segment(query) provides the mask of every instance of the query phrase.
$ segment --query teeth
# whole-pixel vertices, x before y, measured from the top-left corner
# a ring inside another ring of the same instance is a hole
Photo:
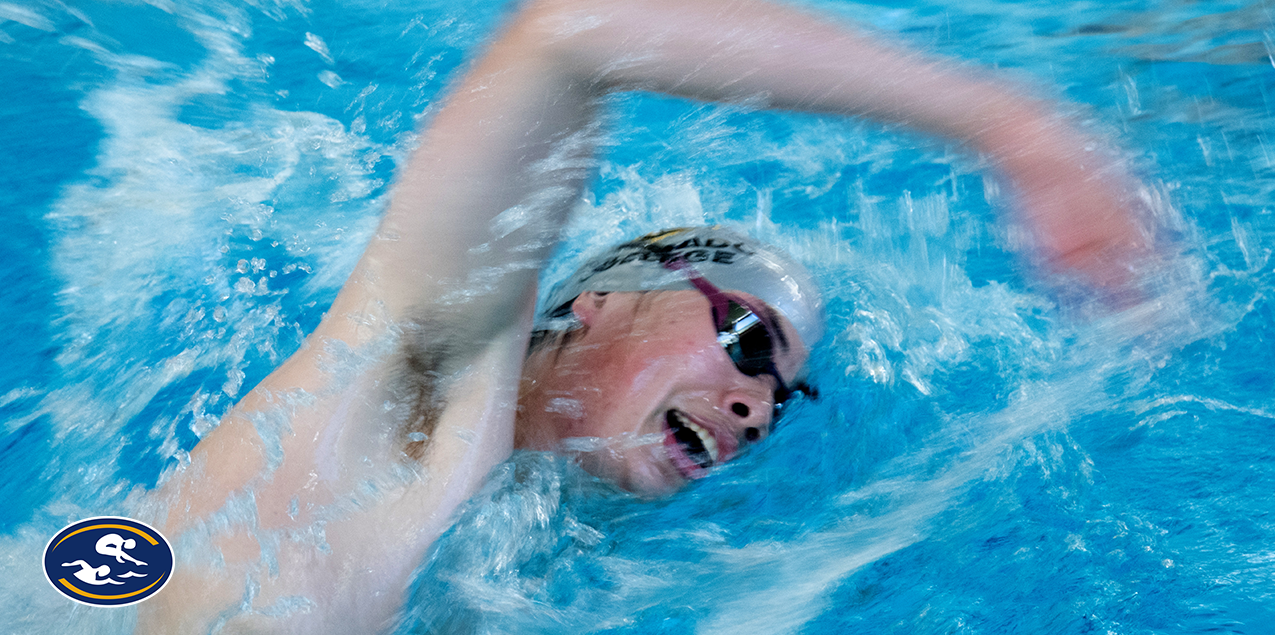
[[[696,433],[705,449],[709,455],[710,459],[713,464],[717,462],[719,455],[718,445],[715,439],[707,430],[686,418],[679,413],[674,411],[675,416],[680,424]]]

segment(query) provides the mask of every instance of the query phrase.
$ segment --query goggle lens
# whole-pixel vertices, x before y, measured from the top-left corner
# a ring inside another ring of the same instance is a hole
[[[718,332],[717,340],[726,352],[740,372],[748,376],[756,376],[772,372],[778,378],[773,359],[774,351],[770,329],[756,312],[730,298],[727,302],[727,314],[724,318],[714,315]]]

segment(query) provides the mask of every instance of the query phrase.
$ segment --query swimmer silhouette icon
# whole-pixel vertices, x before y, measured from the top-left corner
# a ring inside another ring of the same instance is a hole
[[[101,565],[100,567],[94,568],[83,560],[77,560],[70,563],[63,563],[63,566],[79,566],[82,568],[73,574],[78,579],[88,584],[97,585],[113,584],[120,585],[125,583],[107,578],[111,571],[109,565]]]
[[[136,560],[123,551],[126,549],[132,549],[136,547],[136,541],[130,538],[126,539],[118,534],[112,533],[104,536],[99,539],[96,544],[96,550],[98,554],[114,557],[118,563],[122,563],[126,560],[140,566],[146,566],[146,563]]]

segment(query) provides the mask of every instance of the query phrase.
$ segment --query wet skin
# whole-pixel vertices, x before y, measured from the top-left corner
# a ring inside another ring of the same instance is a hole
[[[572,307],[584,327],[563,345],[536,350],[528,358],[524,368],[516,425],[516,446],[529,449],[562,450],[563,439],[598,438],[596,446],[577,455],[584,469],[639,494],[653,496],[670,492],[705,474],[705,468],[731,460],[745,444],[764,439],[769,431],[778,379],[766,374],[751,376],[741,373],[718,342],[709,301],[696,290],[647,293],[581,294]],[[774,337],[774,362],[785,383],[793,381],[808,355],[790,324],[780,316],[779,324],[790,346],[784,346]]]

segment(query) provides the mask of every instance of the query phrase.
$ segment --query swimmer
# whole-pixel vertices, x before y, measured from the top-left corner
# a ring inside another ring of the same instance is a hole
[[[93,585],[103,585],[110,584],[121,585],[125,583],[107,578],[110,574],[111,570],[108,565],[102,565],[96,568],[93,567],[83,560],[77,560],[70,563],[62,563],[63,567],[79,566],[80,570],[76,571],[73,575],[78,579],[85,583]]]
[[[124,549],[132,549],[136,547],[136,540],[131,538],[126,539],[118,534],[111,533],[104,536],[97,541],[95,548],[96,552],[103,555],[114,557],[118,563],[122,564],[127,560],[139,566],[146,566],[147,563],[136,560],[126,553]]]
[[[819,339],[817,295],[803,283],[781,294],[765,278],[806,275],[774,251],[719,229],[691,229],[619,247],[562,284],[538,315],[534,309],[537,276],[588,176],[599,97],[615,91],[647,89],[698,100],[737,101],[773,108],[867,117],[954,139],[983,156],[1015,188],[1017,219],[1031,234],[1034,262],[1118,295],[1151,242],[1129,197],[1135,183],[1091,150],[1095,144],[1044,103],[977,72],[914,53],[796,10],[758,0],[528,0],[453,89],[399,176],[389,208],[350,278],[307,343],[248,394],[192,452],[192,462],[159,490],[166,535],[208,547],[184,552],[165,591],[140,606],[139,631],[152,633],[256,632],[369,633],[393,629],[411,575],[457,510],[516,447],[556,451],[566,439],[597,438],[605,441],[580,458],[585,468],[643,495],[675,490],[768,435],[776,407],[799,385],[808,351]],[[718,241],[738,246],[740,273],[718,259]],[[768,265],[741,256],[747,252],[774,259]]]

